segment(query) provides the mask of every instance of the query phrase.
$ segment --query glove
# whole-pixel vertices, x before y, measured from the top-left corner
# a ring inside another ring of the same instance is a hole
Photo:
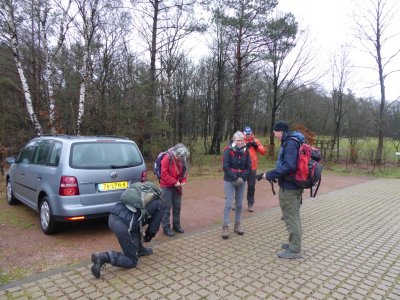
[[[258,181],[260,181],[263,177],[264,173],[263,173],[256,175],[257,182]]]
[[[242,185],[244,183],[244,179],[243,181],[242,177],[238,177],[236,180],[236,181],[233,182],[234,186],[238,187]]]
[[[155,235],[153,234],[151,234],[146,231],[146,232],[143,239],[144,242],[150,242]]]
[[[251,143],[253,147],[257,150],[258,148],[258,146],[256,142],[254,141]]]

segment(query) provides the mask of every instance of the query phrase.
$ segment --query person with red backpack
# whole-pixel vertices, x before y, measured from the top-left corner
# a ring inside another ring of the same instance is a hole
[[[261,177],[274,182],[278,180],[279,187],[279,202],[282,212],[284,222],[285,221],[287,230],[289,234],[289,243],[282,243],[282,250],[277,253],[278,257],[285,259],[302,258],[301,251],[302,229],[300,213],[300,207],[302,203],[302,199],[303,189],[298,187],[289,177],[296,172],[300,144],[304,142],[304,135],[297,131],[289,132],[289,124],[284,121],[279,121],[274,124],[273,131],[275,138],[281,141],[281,145],[275,169],[263,173]]]
[[[243,130],[244,136],[244,142],[249,153],[252,163],[251,167],[251,171],[247,179],[247,192],[248,212],[253,212],[254,211],[253,207],[255,202],[255,194],[256,174],[258,166],[258,154],[265,155],[267,151],[265,147],[261,143],[254,135],[251,127],[247,126]]]
[[[184,231],[180,223],[181,202],[182,194],[182,188],[187,180],[187,170],[186,161],[190,154],[186,146],[182,143],[178,143],[168,151],[168,155],[164,155],[161,161],[160,187],[162,191],[162,197],[165,201],[166,206],[164,211],[164,215],[162,221],[163,231],[165,235],[171,237],[175,235],[171,228],[171,222],[170,217],[172,209],[172,228],[175,232],[184,233]]]
[[[249,153],[244,142],[244,135],[241,131],[237,131],[232,138],[232,143],[224,150],[223,157],[224,183],[225,200],[224,207],[224,218],[222,238],[227,240],[229,236],[230,211],[234,200],[236,201],[234,232],[240,235],[244,234],[240,225],[244,192],[245,192],[245,183],[251,170],[251,161]]]

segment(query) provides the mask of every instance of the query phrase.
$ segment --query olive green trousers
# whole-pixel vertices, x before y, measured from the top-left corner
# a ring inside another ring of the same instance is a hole
[[[282,212],[283,218],[285,222],[287,230],[289,234],[289,251],[297,253],[301,251],[302,229],[300,212],[300,208],[302,203],[302,197],[303,189],[290,190],[281,188],[279,190],[279,201]]]

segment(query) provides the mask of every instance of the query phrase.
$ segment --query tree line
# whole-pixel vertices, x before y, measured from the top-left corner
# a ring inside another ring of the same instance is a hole
[[[284,119],[293,124],[301,124],[319,135],[328,136],[331,153],[339,149],[339,138],[346,135],[354,145],[360,137],[376,136],[380,139],[400,130],[399,102],[386,100],[384,81],[391,71],[385,72],[385,66],[392,62],[379,54],[384,45],[376,44],[384,37],[384,19],[379,23],[382,28],[366,28],[360,20],[359,36],[375,60],[381,93],[380,99],[360,98],[353,94],[349,81],[350,74],[354,71],[344,46],[333,57],[328,74],[331,78],[331,89],[320,87],[321,74],[317,73],[312,44],[293,14],[278,12],[276,0],[210,0],[199,2],[195,0],[67,0],[0,0],[1,29],[0,50],[0,123],[0,146],[17,149],[31,136],[47,134],[122,135],[137,141],[145,156],[153,156],[161,149],[178,142],[184,142],[190,147],[201,141],[206,154],[218,154],[233,132],[249,124],[258,136],[269,137],[270,149],[273,149],[272,125],[279,119]],[[191,56],[187,46],[187,38],[194,34],[209,39],[209,52],[198,59]],[[382,9],[372,16],[381,17],[386,13],[384,0],[369,0],[369,4],[379,4]],[[381,159],[382,152],[377,149],[377,162]],[[364,18],[367,22],[369,14],[365,13]]]

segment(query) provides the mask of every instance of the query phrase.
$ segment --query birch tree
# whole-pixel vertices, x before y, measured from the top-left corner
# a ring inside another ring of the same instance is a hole
[[[6,32],[4,32],[6,36],[5,37],[11,50],[17,69],[18,74],[21,82],[23,94],[24,94],[26,108],[31,122],[37,135],[42,135],[43,131],[42,127],[37,117],[33,106],[31,93],[27,79],[25,75],[21,59],[21,54],[19,48],[19,43],[17,25],[16,19],[17,17],[15,13],[17,5],[13,0],[5,0],[1,8],[1,13],[5,26]]]
[[[78,114],[77,118],[76,129],[76,133],[79,135],[81,131],[81,124],[83,119],[85,107],[85,102],[88,84],[89,84],[89,72],[90,56],[91,46],[93,42],[95,33],[99,25],[100,17],[100,12],[98,8],[100,0],[74,0],[78,8],[78,13],[81,19],[76,22],[75,23],[83,40],[83,55],[82,64],[80,72],[81,82],[80,80],[79,101]]]
[[[46,85],[49,101],[49,124],[51,133],[53,134],[57,133],[56,123],[56,101],[54,95],[54,90],[53,83],[54,71],[56,68],[54,61],[64,43],[64,42],[70,21],[68,13],[71,6],[72,0],[67,0],[65,9],[60,2],[61,18],[59,22],[58,36],[56,46],[51,50],[48,37],[49,27],[53,24],[49,24],[49,14],[52,8],[49,0],[44,0],[38,8],[39,12],[38,12],[41,29],[41,33],[43,37],[43,49],[44,71],[44,84]],[[53,18],[50,22],[58,23]]]

